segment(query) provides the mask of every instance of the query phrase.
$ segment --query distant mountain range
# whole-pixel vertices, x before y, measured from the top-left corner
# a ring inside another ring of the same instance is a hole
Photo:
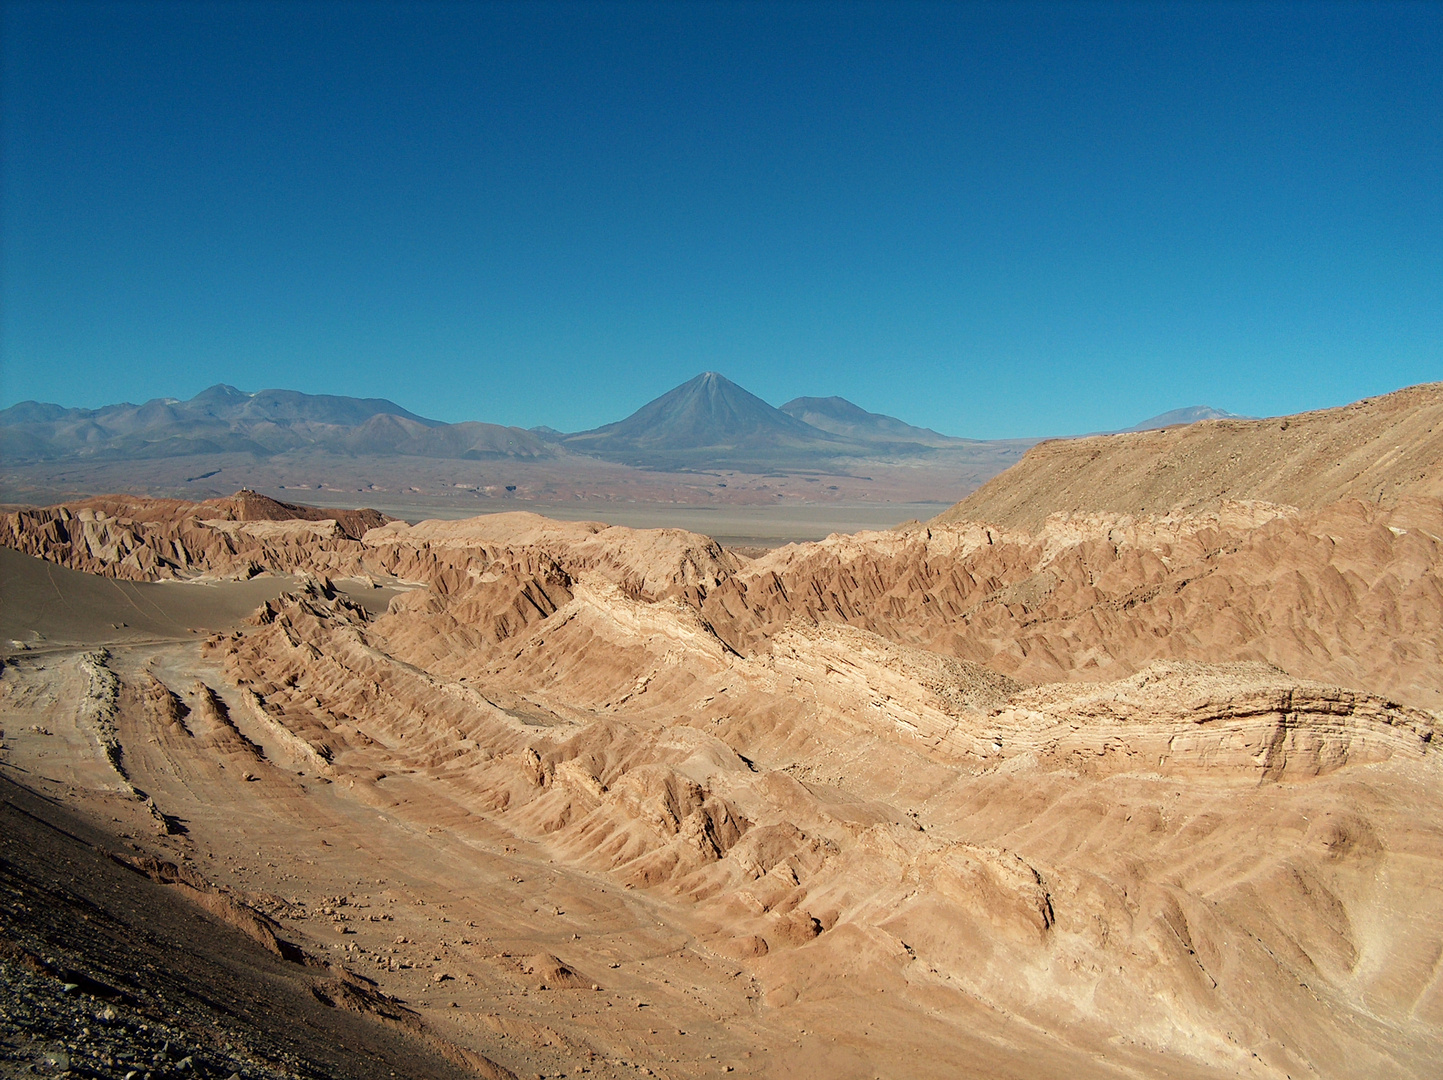
[[[239,452],[268,456],[296,449],[317,449],[352,455],[389,455],[469,459],[547,457],[557,451],[541,437],[523,429],[478,422],[449,424],[420,417],[390,401],[272,390],[249,394],[219,383],[187,401],[157,398],[141,405],[121,404],[90,410],[26,401],[0,412],[0,454],[8,463],[66,460],[135,460]]]
[[[139,460],[236,453],[266,457],[304,449],[354,456],[416,457],[466,460],[554,458],[574,454],[651,469],[730,468],[757,471],[785,468],[835,469],[844,461],[929,459],[971,464],[1011,462],[1038,439],[983,441],[950,437],[863,409],[840,397],[801,397],[776,408],[715,372],[706,372],[655,399],[624,419],[589,431],[567,434],[546,427],[529,430],[479,422],[450,424],[421,417],[386,399],[305,394],[281,389],[247,393],[220,383],[185,401],[169,399],[83,410],[27,400],[0,412],[0,456],[8,463]],[[1129,431],[1232,415],[1202,406],[1162,414]]]
[[[1172,410],[1151,418],[1131,427],[1123,429],[1115,433],[1138,432],[1162,429],[1175,426],[1191,424],[1202,420],[1219,419],[1233,419],[1246,420],[1255,418],[1232,413],[1206,406],[1192,406],[1184,408]]]
[[[932,429],[916,427],[890,416],[868,412],[842,397],[798,397],[782,405],[781,411],[816,428],[841,437],[872,443],[905,444],[940,447],[976,442],[942,435]]]
[[[808,467],[833,459],[889,459],[931,456],[938,449],[978,446],[977,441],[949,438],[884,415],[870,413],[841,398],[798,398],[777,409],[716,372],[706,372],[643,406],[626,419],[589,431],[561,437],[561,444],[573,452],[643,467],[686,468],[723,465],[736,468]]]
[[[600,457],[620,460],[650,458],[656,454],[769,453],[816,449],[817,443],[841,451],[839,439],[789,415],[714,372],[706,372],[650,402],[621,421],[565,437],[564,442],[570,449]]]

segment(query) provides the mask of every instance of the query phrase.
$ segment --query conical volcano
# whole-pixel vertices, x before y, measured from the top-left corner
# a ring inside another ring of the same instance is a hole
[[[857,450],[848,441],[784,413],[719,374],[707,371],[652,401],[619,422],[567,437],[567,446],[579,452],[628,463],[652,465],[725,464],[753,464],[764,458],[767,463],[846,454]]]

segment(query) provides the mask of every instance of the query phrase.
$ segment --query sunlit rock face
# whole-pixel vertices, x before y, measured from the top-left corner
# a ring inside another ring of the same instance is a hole
[[[6,545],[73,570],[217,591],[290,575],[245,621],[213,634],[81,649],[50,640],[12,651],[1,679],[8,760],[62,786],[54,794],[194,868],[191,891],[274,906],[275,918],[251,935],[350,965],[411,1007],[433,1041],[520,1075],[592,1069],[607,1074],[913,1076],[1431,1076],[1443,1051],[1443,787],[1435,741],[1443,684],[1443,513],[1425,461],[1415,487],[1386,498],[1279,501],[1248,491],[1150,511],[1058,506],[1032,521],[955,520],[789,546],[752,559],[684,530],[633,530],[514,514],[415,525],[297,508],[111,500],[7,514],[0,523]],[[1091,469],[1096,439],[1047,450]],[[1346,411],[1318,439],[1352,429]],[[1130,468],[1127,435],[1112,464]]]

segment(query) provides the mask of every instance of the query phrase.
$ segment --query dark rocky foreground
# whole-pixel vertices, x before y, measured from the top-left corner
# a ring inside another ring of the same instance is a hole
[[[0,775],[0,1041],[0,1076],[94,1077],[109,1080],[292,1080],[411,1077],[507,1076],[484,1059],[452,1064],[446,1053],[403,1005],[376,992],[368,981],[315,960],[281,942],[277,956],[227,918],[214,916],[191,901],[192,886],[162,883],[115,838],[105,837],[51,800]],[[249,911],[232,899],[216,910]]]

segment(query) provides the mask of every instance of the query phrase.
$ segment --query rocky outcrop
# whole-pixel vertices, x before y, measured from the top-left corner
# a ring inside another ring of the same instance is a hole
[[[763,649],[792,620],[844,623],[974,663],[1026,683],[1123,677],[1157,660],[1267,661],[1297,676],[1365,688],[1431,709],[1443,703],[1443,502],[1413,498],[1390,510],[1350,500],[1307,514],[1270,504],[1230,503],[1209,512],[1138,517],[1058,514],[1034,532],[967,523],[847,536],[783,548],[751,563],[710,592],[698,605],[703,617],[730,646],[747,654]]]
[[[1359,993],[1411,1039],[1429,1038],[1408,1016],[1441,1008],[1423,970],[1397,980],[1401,954],[1422,945],[1412,935],[1366,929],[1428,899],[1429,867],[1443,866],[1443,840],[1416,827],[1417,807],[1386,800],[1389,783],[1434,789],[1436,716],[1365,692],[1300,680],[1264,663],[1157,662],[1120,681],[1024,686],[984,667],[827,620],[793,620],[748,656],[726,647],[684,595],[641,601],[600,575],[579,574],[556,610],[497,641],[456,642],[443,662],[414,663],[432,631],[399,609],[375,622],[320,588],[287,599],[253,632],[215,642],[229,673],[277,723],[327,753],[328,774],[361,790],[397,774],[422,779],[431,796],[545,845],[550,856],[685,906],[707,947],[754,966],[771,1007],[835,994],[851,970],[887,971],[917,994],[957,992],[1046,1029],[1117,1033],[1178,1058],[1270,1074],[1362,1060],[1380,1068],[1392,1050],[1337,1025]],[[1370,884],[1388,866],[1399,892],[1384,897]],[[441,610],[470,596],[461,590],[433,600]],[[1249,1055],[1271,1045],[1265,1068]]]
[[[263,571],[283,572],[314,567],[340,573],[356,569],[362,549],[357,540],[367,530],[391,520],[373,510],[329,511],[278,502],[244,490],[231,498],[199,503],[112,496],[44,508],[25,508],[0,515],[0,545],[81,571],[136,581],[152,581],[205,575],[246,578]]]
[[[396,600],[390,617],[405,622],[409,662],[449,668],[552,617],[573,599],[579,581],[591,580],[644,603],[684,602],[728,649],[747,655],[764,653],[790,624],[842,623],[977,665],[1024,683],[1121,678],[1155,661],[1267,661],[1299,677],[1360,687],[1426,708],[1443,706],[1443,504],[1415,497],[1390,508],[1349,500],[1309,513],[1270,503],[1226,503],[1208,511],[1159,515],[1057,514],[1032,531],[966,522],[847,536],[787,547],[750,562],[695,533],[549,521],[532,514],[496,514],[459,522],[387,523],[354,540],[335,520],[203,518],[210,504],[137,505],[128,516],[93,507],[17,511],[0,518],[0,542],[78,569],[134,579],[295,572],[324,576],[377,575],[427,585]]]
[[[282,766],[340,798],[402,820],[477,829],[540,853],[537,863],[614,885],[643,909],[673,912],[697,947],[747,967],[762,1011],[858,1000],[859,981],[917,1019],[959,1003],[1079,1047],[1124,1047],[1145,1059],[1245,1075],[1425,1075],[1415,1064],[1437,1060],[1443,1000],[1434,960],[1443,951],[1437,714],[1425,707],[1441,689],[1443,504],[1419,499],[1390,508],[1348,501],[1311,513],[1256,501],[1164,516],[1055,515],[1034,531],[967,523],[834,538],[746,560],[695,534],[561,523],[526,515],[378,527],[353,540],[320,522],[111,516],[25,519],[27,534],[70,544],[66,557],[114,565],[178,539],[195,574],[254,558],[261,569],[304,571],[293,589],[204,647],[203,679],[176,693],[157,664],[116,701],[136,700],[158,739],[181,745],[248,800],[276,798]],[[419,583],[373,616],[325,577],[340,570]],[[528,946],[519,973],[536,985],[577,991],[589,971]]]

